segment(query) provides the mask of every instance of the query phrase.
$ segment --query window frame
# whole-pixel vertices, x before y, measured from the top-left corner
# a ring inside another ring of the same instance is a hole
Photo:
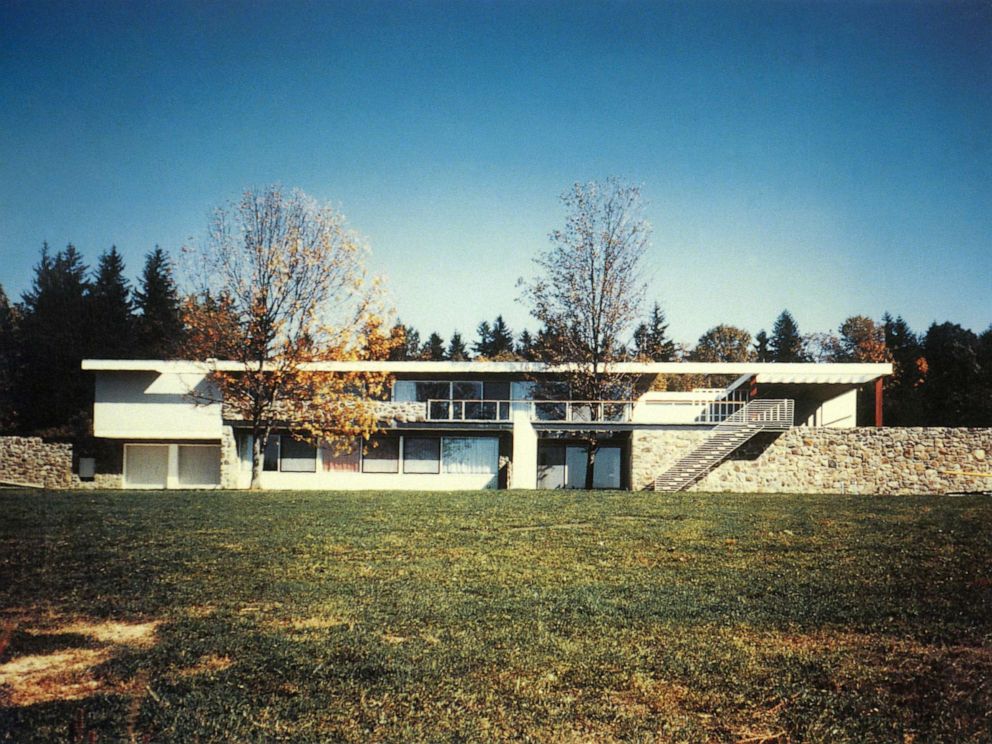
[[[403,474],[419,475],[433,475],[441,473],[442,442],[442,438],[437,436],[409,436],[405,435],[401,437],[402,439],[402,470]],[[430,470],[412,470],[408,469],[408,462],[430,462],[432,461],[419,459],[410,461],[406,455],[410,441],[431,442],[436,449],[436,455],[433,462],[434,469]]]

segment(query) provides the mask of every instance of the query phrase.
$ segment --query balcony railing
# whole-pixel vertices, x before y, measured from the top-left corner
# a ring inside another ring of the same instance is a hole
[[[537,422],[548,421],[570,423],[619,423],[631,421],[632,401],[593,401],[469,400],[432,399],[427,401],[427,419],[433,421],[464,421],[469,422],[510,421],[513,412],[522,410],[528,412],[530,420]]]

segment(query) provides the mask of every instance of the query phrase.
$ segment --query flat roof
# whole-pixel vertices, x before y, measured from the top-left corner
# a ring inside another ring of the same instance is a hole
[[[681,375],[757,375],[757,383],[776,384],[805,383],[842,384],[859,384],[892,374],[893,368],[891,363],[834,363],[682,362],[624,362],[609,365],[609,372],[619,374],[652,375],[662,374]],[[303,369],[333,372],[337,371],[380,372],[398,374],[552,374],[568,371],[568,366],[554,366],[536,362],[498,361],[356,361],[352,362],[315,362],[302,364]],[[213,370],[235,372],[245,369],[241,362],[220,360],[196,361],[178,360],[84,359],[81,369],[91,371],[150,371],[177,374],[203,374]]]

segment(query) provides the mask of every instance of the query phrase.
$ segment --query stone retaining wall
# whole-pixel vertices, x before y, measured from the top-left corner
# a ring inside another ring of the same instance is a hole
[[[46,443],[37,437],[0,437],[0,481],[40,486],[52,489],[69,488],[73,485],[72,462],[72,444]]]
[[[762,435],[712,471],[689,490],[719,492],[779,492],[889,494],[942,493],[992,490],[992,478],[974,474],[992,474],[992,429],[940,428],[868,428],[836,429],[797,427],[778,436]],[[634,432],[632,436],[632,484],[635,489],[646,489],[654,478],[707,437],[705,430],[653,430]]]

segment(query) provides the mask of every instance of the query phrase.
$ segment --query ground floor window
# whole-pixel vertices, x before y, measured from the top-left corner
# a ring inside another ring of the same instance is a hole
[[[399,473],[415,475],[447,474],[460,475],[496,475],[499,471],[499,437],[479,436],[434,436],[418,434],[378,434],[367,443],[357,438],[349,444],[326,443],[317,448],[310,444],[296,440],[287,434],[271,434],[264,451],[263,470],[271,472],[316,472],[318,461],[323,472],[359,472],[371,474],[394,474]],[[251,464],[250,435],[240,440],[240,450],[246,468]]]
[[[403,473],[435,474],[440,472],[440,439],[431,437],[403,437]]]
[[[399,450],[400,438],[380,436],[373,438],[368,444],[362,459],[362,473],[397,473],[399,469]]]
[[[585,488],[588,459],[588,450],[586,445],[542,444],[538,451],[538,487],[544,489]],[[620,489],[622,484],[622,450],[620,446],[602,445],[597,450],[593,472],[593,488]]]
[[[443,442],[443,472],[455,474],[495,474],[498,470],[498,439],[490,437],[444,437]]]
[[[327,443],[322,444],[320,448],[322,467],[325,472],[359,472],[361,463],[361,440],[352,440],[347,443],[343,442]]]
[[[280,470],[284,472],[316,472],[316,449],[312,444],[289,437],[284,437],[281,444],[280,463]]]

